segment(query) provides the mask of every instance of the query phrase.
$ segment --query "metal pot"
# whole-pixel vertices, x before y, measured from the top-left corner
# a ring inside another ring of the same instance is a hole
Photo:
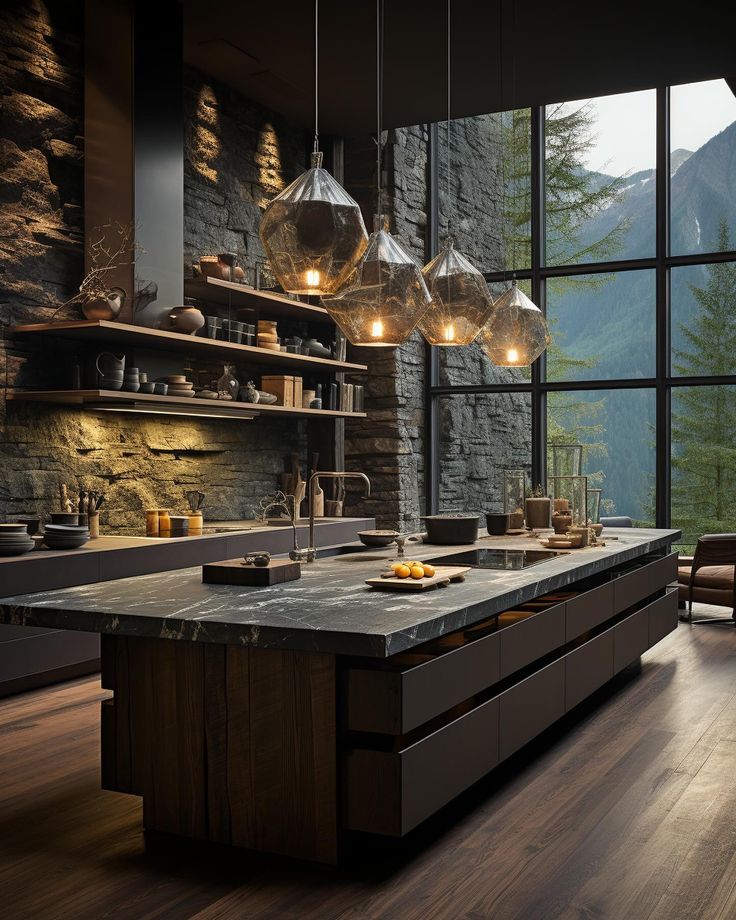
[[[91,299],[81,301],[81,309],[86,319],[91,320],[115,320],[120,313],[125,302],[126,295],[125,291],[120,288],[112,288],[102,296]]]
[[[449,545],[469,544],[477,541],[480,516],[466,513],[450,512],[430,516],[426,516],[422,518],[426,525],[427,534],[424,542]]]

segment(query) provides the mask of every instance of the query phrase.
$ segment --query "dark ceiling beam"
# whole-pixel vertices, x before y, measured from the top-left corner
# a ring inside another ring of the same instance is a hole
[[[720,77],[733,70],[732,30],[723,5],[704,3],[688,19],[663,13],[661,5],[624,0],[604,8],[571,2],[545,3],[502,0],[452,0],[453,32],[453,113],[458,117],[527,106]],[[313,5],[311,0],[283,0],[278,4],[216,0],[184,0],[186,62],[307,127],[313,114]],[[384,124],[388,127],[442,120],[446,113],[445,54],[446,0],[387,0],[385,7],[385,83]],[[375,0],[320,0],[321,118],[323,131],[345,135],[371,132],[375,121]]]

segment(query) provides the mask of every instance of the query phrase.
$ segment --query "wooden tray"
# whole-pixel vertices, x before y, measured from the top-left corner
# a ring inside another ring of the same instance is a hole
[[[288,560],[270,560],[268,566],[262,567],[251,565],[244,565],[242,558],[206,564],[202,565],[202,579],[204,583],[263,587],[287,582],[299,579],[301,575],[301,566],[299,562]]]
[[[449,566],[435,566],[435,575],[429,578],[415,579],[410,577],[402,579],[394,576],[386,578],[379,577],[366,580],[366,584],[373,588],[384,590],[399,590],[418,591],[447,586],[452,581],[463,581],[467,572],[471,571],[471,567]]]

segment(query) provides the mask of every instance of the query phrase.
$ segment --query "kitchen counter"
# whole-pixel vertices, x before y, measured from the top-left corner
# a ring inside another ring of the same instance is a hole
[[[0,616],[5,623],[128,635],[342,654],[387,657],[480,620],[488,616],[671,544],[681,534],[677,530],[636,529],[606,530],[606,536],[617,536],[605,546],[580,549],[519,571],[471,570],[463,583],[452,584],[446,589],[413,593],[389,593],[370,590],[364,580],[380,573],[396,554],[395,547],[321,559],[303,567],[301,580],[263,589],[203,584],[199,567],[58,590],[2,598]],[[539,544],[527,537],[484,537],[477,546],[533,549]],[[463,550],[462,546],[408,545],[408,558],[426,559]]]
[[[350,832],[402,837],[575,708],[677,627],[677,554],[670,550],[680,531],[628,529],[609,532],[607,546],[579,549],[518,571],[471,569],[465,582],[417,594],[372,591],[363,583],[395,556],[395,549],[341,554],[304,566],[301,580],[265,589],[202,584],[199,567],[1,599],[0,614],[6,623],[102,632],[102,684],[112,695],[101,703],[101,759],[103,788],[143,797],[143,823],[147,830],[328,863],[338,861],[345,835]],[[476,547],[535,549],[532,538],[481,537]],[[410,555],[423,560],[460,551],[463,547],[412,545]]]

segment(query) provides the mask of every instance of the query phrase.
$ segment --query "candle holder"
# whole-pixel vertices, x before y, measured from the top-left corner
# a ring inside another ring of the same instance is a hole
[[[528,475],[526,469],[503,469],[503,512],[509,515],[509,530],[520,530],[524,528],[525,512],[525,499],[527,491]]]
[[[568,503],[568,508],[564,510],[570,515],[572,524],[584,526],[587,522],[587,476],[576,476],[551,476],[548,481],[548,489],[553,501],[553,507],[557,508],[560,501],[560,512],[565,501]]]

